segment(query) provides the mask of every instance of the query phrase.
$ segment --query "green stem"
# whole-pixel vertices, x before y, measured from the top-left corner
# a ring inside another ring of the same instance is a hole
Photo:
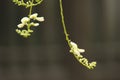
[[[22,2],[23,4],[24,2],[25,1],[21,0]]]
[[[68,44],[70,48],[70,44],[69,33],[68,35],[67,31],[64,18],[64,15],[63,12],[64,14],[63,9],[62,0],[59,0],[60,8],[60,12],[62,21],[62,25],[66,39],[66,40],[68,43]]]
[[[29,11],[29,16],[28,14],[29,18],[32,13],[32,9],[33,7],[32,3],[33,5],[34,0],[32,0],[31,3],[31,5]],[[27,29],[30,30],[31,25],[27,25]],[[30,22],[29,21],[29,23],[30,23]]]
[[[29,12],[29,17],[32,13],[32,8],[33,6],[32,5],[34,1],[35,0],[32,0]]]

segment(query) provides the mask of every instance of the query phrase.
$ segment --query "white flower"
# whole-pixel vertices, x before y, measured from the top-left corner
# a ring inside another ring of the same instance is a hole
[[[21,24],[16,25],[19,27],[17,28],[23,28],[24,26],[25,25],[21,23]]]
[[[36,19],[38,15],[38,13],[33,13],[35,14],[30,15],[30,19]]]
[[[32,23],[29,23],[33,26],[39,26],[39,23],[30,22]]]
[[[39,23],[34,23],[34,26],[39,26]]]
[[[31,20],[27,17],[23,17],[21,20],[22,23],[25,24]]]
[[[71,48],[70,52],[78,56],[83,57],[80,53],[82,53],[86,51],[83,49],[79,49],[76,43],[75,43],[71,41],[70,44],[71,44]]]
[[[44,17],[37,17],[36,20],[40,22],[43,22],[44,21]]]

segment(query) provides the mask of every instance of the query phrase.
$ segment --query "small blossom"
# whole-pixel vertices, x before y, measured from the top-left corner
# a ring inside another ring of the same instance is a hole
[[[17,25],[19,29],[20,28],[23,28],[24,26],[24,24],[22,23]]]
[[[35,23],[34,26],[39,26],[39,23]]]
[[[37,17],[36,20],[40,22],[43,22],[44,21],[44,17]]]
[[[39,26],[39,23],[37,23],[31,22],[31,24],[30,22],[31,26]]]
[[[71,41],[70,43],[72,47],[78,48],[77,44]]]
[[[31,20],[27,17],[23,17],[21,20],[22,23],[25,24]]]
[[[78,56],[83,57],[80,53],[82,53],[86,51],[83,49],[79,49],[76,43],[72,42],[70,42],[71,46],[71,48],[70,52]]]
[[[30,19],[36,19],[38,15],[38,13],[33,13],[35,14],[30,15]]]
[[[38,15],[38,13],[33,13],[35,14],[30,15],[30,19],[32,19],[42,22],[44,21],[44,17],[37,17]]]
[[[85,51],[85,49],[78,49],[78,50],[80,53],[84,53]]]

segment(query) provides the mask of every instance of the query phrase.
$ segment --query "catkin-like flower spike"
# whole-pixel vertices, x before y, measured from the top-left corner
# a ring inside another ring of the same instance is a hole
[[[89,63],[87,59],[83,57],[84,56],[80,54],[86,51],[83,49],[79,49],[76,43],[75,43],[71,41],[70,44],[70,48],[71,48],[70,52],[74,54],[74,55],[78,61],[89,69],[94,69],[92,68],[96,67],[96,62],[93,62]]]
[[[76,43],[72,42],[69,38],[68,32],[67,31],[65,22],[64,18],[64,14],[62,13],[64,13],[62,4],[62,0],[59,0],[60,9],[61,19],[62,25],[66,39],[67,42],[70,48],[70,51],[75,57],[78,61],[89,69],[93,69],[96,65],[96,62],[89,63],[87,59],[83,57],[84,56],[80,54],[86,51],[83,49],[79,49]]]

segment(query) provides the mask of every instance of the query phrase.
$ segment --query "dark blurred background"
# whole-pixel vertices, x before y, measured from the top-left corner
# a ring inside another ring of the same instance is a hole
[[[39,13],[39,16],[45,16],[45,22],[40,23],[39,27],[34,28],[34,32],[30,38],[26,39],[18,35],[15,30],[20,22],[21,18],[28,15],[28,10],[23,7],[19,7],[12,2],[12,0],[2,0],[0,3],[0,80],[120,80],[120,74],[119,76],[120,68],[120,30],[119,32],[120,26],[120,0],[63,0],[64,13],[66,25],[71,39],[78,44],[80,48],[83,48],[87,51],[83,55],[91,61],[96,60],[97,62],[97,67],[93,70],[89,70],[83,66],[75,59],[73,55],[69,53],[69,48],[65,40],[65,37],[63,33],[63,29],[61,24],[61,20],[59,10],[59,0],[44,0],[42,4],[37,6],[33,8],[33,13],[35,12]]]

